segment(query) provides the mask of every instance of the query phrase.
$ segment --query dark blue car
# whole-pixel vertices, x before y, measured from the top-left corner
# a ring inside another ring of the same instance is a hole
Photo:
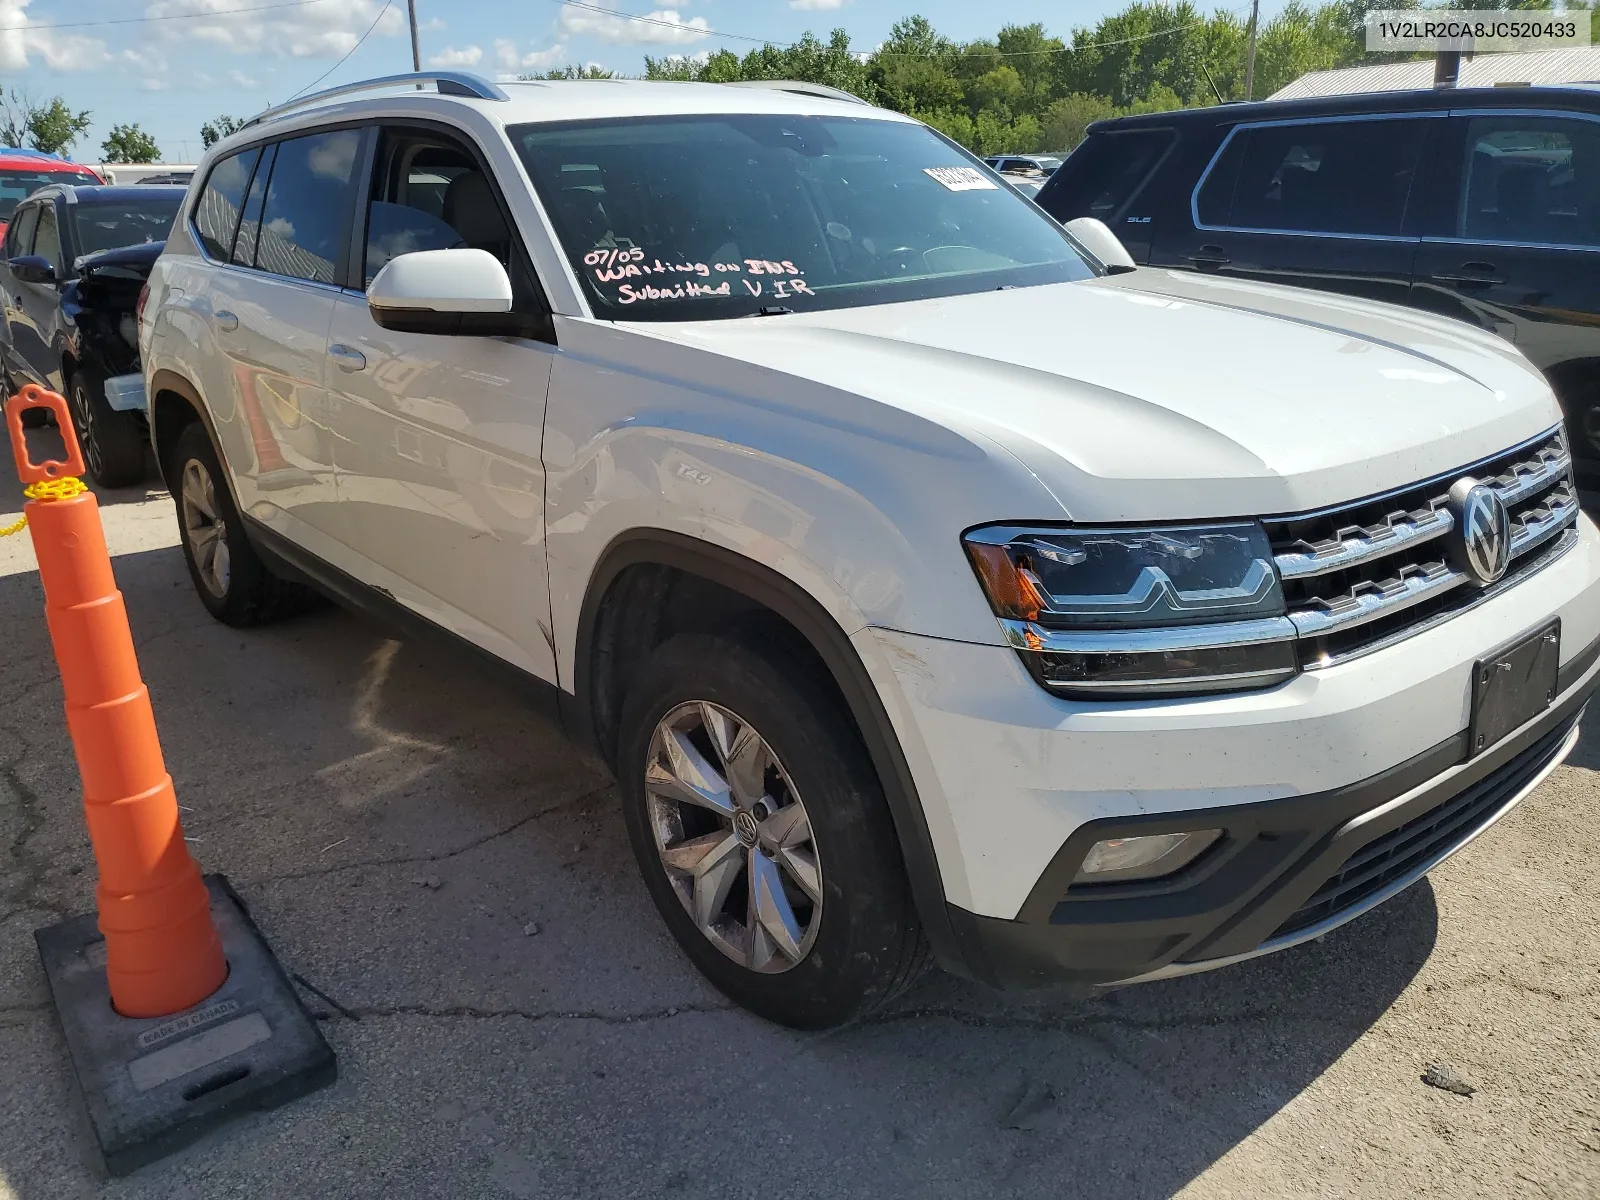
[[[177,214],[186,188],[174,186],[50,186],[39,189],[16,207],[0,251],[0,306],[4,312],[3,368],[8,389],[29,381],[42,384],[67,396],[89,476],[104,487],[126,486],[143,480],[147,469],[146,431],[135,314],[137,298]]]

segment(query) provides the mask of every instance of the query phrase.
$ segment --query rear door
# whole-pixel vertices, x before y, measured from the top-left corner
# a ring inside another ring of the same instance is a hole
[[[1439,183],[1429,207],[1412,295],[1415,304],[1494,331],[1513,343],[1547,375],[1565,407],[1582,485],[1600,488],[1600,119],[1572,112],[1454,112],[1433,173]]]
[[[1069,155],[1064,164],[1053,173],[1035,201],[1061,223],[1084,216],[1100,219],[1117,234],[1137,263],[1149,263],[1152,244],[1153,217],[1147,203],[1148,186],[1178,141],[1177,131],[1169,128],[1141,129],[1095,133]]]
[[[220,161],[213,169],[196,211],[197,236],[209,261],[203,291],[204,316],[216,340],[210,393],[243,510],[323,557],[336,559],[337,494],[334,462],[337,434],[330,420],[326,383],[328,328],[346,267],[346,246],[354,210],[355,180],[365,132],[349,128],[300,135]]]
[[[1210,163],[1191,196],[1192,228],[1184,242],[1168,243],[1171,264],[1221,275],[1317,288],[1401,304],[1407,303],[1416,248],[1414,188],[1433,128],[1442,125],[1442,116],[1408,114],[1321,118],[1255,123],[1234,127]]]
[[[466,137],[448,129],[388,126],[378,140],[367,203],[357,233],[356,272],[336,304],[330,333],[328,386],[337,410],[338,537],[352,556],[348,570],[385,588],[400,602],[427,619],[547,680],[555,681],[544,530],[544,478],[540,447],[554,343],[529,337],[408,333],[379,327],[366,304],[365,287],[392,257],[411,251],[467,246],[485,249],[501,261],[512,280],[514,309],[535,316],[548,313],[526,252],[487,162]]]
[[[0,265],[0,296],[2,296],[6,330],[5,347],[7,369],[15,376],[25,379],[27,375],[26,365],[31,346],[38,338],[37,332],[29,322],[20,285],[10,267],[9,260],[30,254],[41,207],[36,203],[18,206],[7,228],[4,256],[6,261]]]

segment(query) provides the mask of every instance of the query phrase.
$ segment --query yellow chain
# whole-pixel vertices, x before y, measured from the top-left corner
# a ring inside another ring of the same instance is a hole
[[[56,501],[70,499],[88,490],[86,485],[79,478],[69,476],[58,479],[42,481],[28,486],[24,490],[24,494],[29,500]],[[0,527],[0,537],[7,537],[21,532],[28,524],[26,516],[8,526]]]

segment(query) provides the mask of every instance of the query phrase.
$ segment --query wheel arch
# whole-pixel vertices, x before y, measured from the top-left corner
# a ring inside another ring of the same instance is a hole
[[[947,969],[971,977],[951,922],[933,841],[909,765],[892,722],[866,668],[845,630],[817,598],[784,574],[724,547],[664,529],[635,529],[616,536],[601,555],[589,581],[579,615],[574,652],[573,708],[566,723],[613,767],[623,691],[611,650],[619,622],[638,619],[612,603],[634,568],[665,568],[735,594],[784,622],[814,652],[844,702],[862,738],[888,802],[918,914],[935,955]]]
[[[169,369],[158,369],[148,379],[150,436],[163,482],[170,488],[174,482],[167,477],[170,456],[184,428],[197,421],[203,425],[224,469],[225,482],[237,506],[238,499],[229,465],[211,415],[199,392],[187,378]]]

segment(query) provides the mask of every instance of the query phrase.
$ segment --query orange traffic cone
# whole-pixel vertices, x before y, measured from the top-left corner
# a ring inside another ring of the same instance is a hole
[[[97,907],[107,955],[107,980],[114,1009],[124,1017],[154,1017],[180,1012],[208,997],[226,981],[228,970],[201,874],[184,841],[172,780],[165,768],[147,688],[140,677],[122,595],[116,587],[95,497],[75,478],[84,468],[64,399],[35,385],[26,385],[6,403],[6,416],[18,469],[30,498],[24,509],[38,561],[50,633],[64,684],[67,722],[82,781],[87,821],[99,874]],[[32,463],[24,442],[20,414],[32,406],[52,409],[68,451],[66,462]]]

